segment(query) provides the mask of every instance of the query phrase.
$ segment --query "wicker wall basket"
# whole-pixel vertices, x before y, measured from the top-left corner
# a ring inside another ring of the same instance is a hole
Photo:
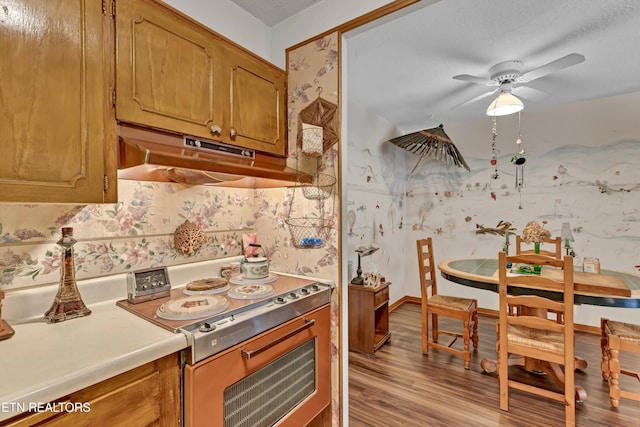
[[[299,147],[302,148],[303,132],[303,123],[317,126],[322,128],[322,151],[325,152],[340,139],[338,135],[340,124],[339,119],[338,106],[318,96],[318,98],[312,102],[299,113],[298,118],[297,141]]]
[[[294,247],[302,249],[317,249],[325,246],[333,223],[332,221],[319,218],[302,217],[296,218],[288,218],[285,221],[289,229]]]

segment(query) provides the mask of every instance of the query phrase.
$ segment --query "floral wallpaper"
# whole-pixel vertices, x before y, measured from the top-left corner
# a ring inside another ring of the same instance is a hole
[[[336,266],[336,252],[332,245],[317,257],[297,256],[303,252],[294,247],[285,220],[290,212],[291,190],[281,189],[258,190],[221,188],[202,186],[189,187],[178,184],[119,180],[119,203],[75,206],[71,205],[26,205],[0,204],[0,289],[11,290],[50,283],[58,283],[61,251],[56,243],[60,236],[62,227],[72,227],[77,242],[74,247],[76,279],[84,279],[126,272],[161,265],[172,265],[242,255],[242,233],[255,232],[275,270],[322,277],[331,277],[331,268]],[[205,241],[201,248],[191,255],[181,253],[174,247],[174,232],[186,219],[196,224],[205,232]],[[298,195],[296,209],[305,210],[308,202]]]
[[[298,115],[304,108],[320,96],[335,105],[339,105],[338,86],[338,32],[321,38],[288,53],[289,90],[288,97],[288,141],[297,141]],[[297,156],[297,144],[289,143],[289,156]]]
[[[285,258],[289,259],[288,266],[298,273],[314,275],[322,271],[330,274],[324,277],[332,279],[338,286],[338,291],[332,294],[332,424],[339,427],[341,417],[340,386],[340,353],[339,349],[340,335],[340,299],[341,289],[338,264],[339,219],[340,203],[338,190],[341,184],[337,181],[339,166],[339,143],[333,145],[318,158],[308,157],[299,149],[297,142],[298,118],[301,111],[320,98],[337,107],[337,114],[340,114],[338,93],[339,81],[339,33],[333,33],[287,52],[288,70],[288,126],[289,156],[296,159],[297,166],[303,163],[312,164],[317,174],[325,174],[336,178],[336,185],[329,190],[328,197],[315,200],[306,199],[299,189],[289,189],[282,203],[282,210],[287,209],[291,218],[309,218],[320,224],[332,224],[323,247],[319,249],[303,249],[304,255],[292,259],[290,250],[280,251],[275,262],[285,262]],[[278,231],[283,225],[277,221],[271,221],[271,231]],[[282,242],[267,233],[267,238],[275,245]],[[263,227],[262,221],[258,219],[255,226]],[[324,222],[316,221],[323,218]]]
[[[119,202],[115,204],[100,204],[81,206],[57,205],[12,205],[0,204],[0,289],[14,289],[59,281],[60,250],[56,243],[60,236],[62,227],[72,227],[78,243],[74,246],[76,279],[97,277],[161,265],[172,265],[232,256],[241,254],[242,233],[251,228],[254,204],[252,190],[221,190],[205,187],[186,187],[176,184],[131,181],[121,180],[119,184]],[[205,244],[195,253],[187,256],[175,250],[172,233],[186,220],[196,223],[205,231]]]

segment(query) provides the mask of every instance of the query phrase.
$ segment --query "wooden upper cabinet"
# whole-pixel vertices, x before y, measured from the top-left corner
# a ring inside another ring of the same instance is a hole
[[[117,198],[116,159],[116,131],[110,99],[113,74],[113,31],[112,22],[108,12],[103,14],[102,2],[93,0],[3,0],[0,16],[0,144],[2,151],[0,158],[0,202],[34,202],[89,203],[115,202]]]
[[[167,5],[150,0],[132,0],[125,6],[119,5],[116,15],[116,118],[121,121],[199,137],[279,155],[285,156],[285,87],[286,77],[284,71],[256,57]]]
[[[229,106],[232,143],[237,145],[275,154],[284,155],[286,147],[285,140],[286,108],[285,101],[286,79],[284,71],[274,68],[240,51],[233,49],[228,49],[223,62],[229,74],[229,91],[230,95]]]
[[[223,127],[221,92],[222,83],[217,80],[220,73],[220,44],[207,31],[152,0],[134,0],[118,7],[116,18],[117,49],[116,54],[117,79],[116,84],[116,115],[118,120],[209,138],[216,136],[211,127]]]

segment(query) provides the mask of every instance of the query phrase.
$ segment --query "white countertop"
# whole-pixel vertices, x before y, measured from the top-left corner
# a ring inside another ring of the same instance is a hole
[[[29,408],[29,404],[44,404],[185,348],[187,344],[186,336],[168,331],[117,306],[116,301],[126,298],[126,273],[78,282],[80,294],[86,306],[92,311],[90,315],[51,324],[45,321],[43,314],[51,306],[57,291],[58,285],[47,286],[13,292],[7,290],[3,306],[3,319],[7,320],[16,333],[11,338],[0,341],[0,422],[22,412],[21,407]],[[168,271],[173,285],[181,285],[188,276],[188,269],[200,274],[219,270],[219,262],[207,262],[187,267],[176,266]]]
[[[22,403],[29,407],[30,403],[46,403],[139,366],[187,347],[186,337],[163,329],[116,306],[114,300],[88,306],[93,312],[88,316],[48,325],[45,320],[31,320],[25,323],[11,324],[16,334],[11,338],[0,342],[0,421],[22,412],[16,403]]]

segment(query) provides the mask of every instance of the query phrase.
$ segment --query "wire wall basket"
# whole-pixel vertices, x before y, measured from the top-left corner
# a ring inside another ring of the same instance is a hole
[[[315,249],[324,247],[328,239],[330,231],[333,225],[332,221],[320,218],[304,217],[288,218],[284,221],[288,226],[292,240],[293,245],[297,248],[304,249]]]
[[[305,184],[301,187],[304,197],[311,200],[327,200],[331,195],[336,182],[336,178],[330,175],[319,173],[312,176],[312,182]]]

